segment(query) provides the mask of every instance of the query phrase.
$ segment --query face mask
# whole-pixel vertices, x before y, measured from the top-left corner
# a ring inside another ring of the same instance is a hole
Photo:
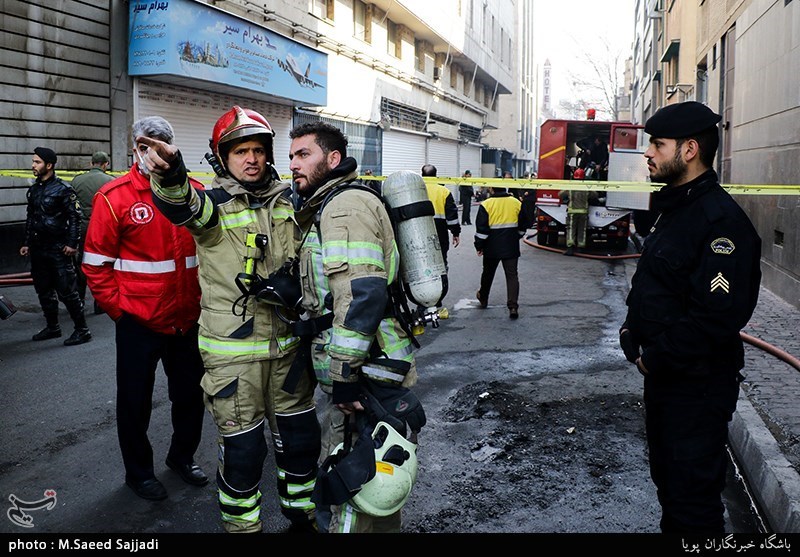
[[[134,149],[135,151],[137,159],[137,165],[141,173],[146,176],[149,176],[149,171],[146,165],[143,154],[138,147]]]

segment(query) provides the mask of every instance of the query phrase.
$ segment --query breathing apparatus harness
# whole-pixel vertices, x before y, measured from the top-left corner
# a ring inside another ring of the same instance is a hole
[[[411,207],[402,207],[400,211],[392,208],[381,194],[369,187],[361,184],[348,183],[336,186],[326,195],[314,217],[314,224],[321,243],[321,235],[320,226],[322,213],[326,205],[337,195],[345,191],[356,189],[368,192],[378,198],[383,205],[389,217],[396,238],[398,231],[397,225],[400,221],[420,216],[433,216],[435,212],[431,202],[421,203]],[[412,325],[416,318],[416,312],[409,309],[408,300],[416,301],[406,291],[402,282],[399,278],[387,286],[389,301],[387,309],[387,316],[396,318],[402,328],[416,348],[421,347],[414,333]]]

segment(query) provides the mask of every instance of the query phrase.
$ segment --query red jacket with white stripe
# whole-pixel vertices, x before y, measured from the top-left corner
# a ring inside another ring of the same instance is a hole
[[[196,324],[200,313],[200,294],[195,241],[186,227],[173,225],[153,204],[149,178],[139,172],[135,163],[128,173],[104,185],[93,198],[93,209],[86,236],[82,268],[87,278],[87,284],[99,305],[116,321],[125,313],[153,331],[164,334],[182,334]],[[203,185],[192,179],[192,186],[202,189]]]

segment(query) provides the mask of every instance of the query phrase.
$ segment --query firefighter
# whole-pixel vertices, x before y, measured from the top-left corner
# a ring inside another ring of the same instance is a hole
[[[740,331],[748,322],[757,303],[761,277],[760,264],[761,240],[746,214],[720,185],[712,165],[718,146],[720,116],[701,103],[691,101],[663,107],[646,122],[644,130],[652,137],[645,153],[651,180],[667,184],[652,196],[653,208],[660,214],[645,241],[627,300],[628,314],[620,330],[620,344],[626,357],[644,378],[644,396],[651,477],[656,487],[662,511],[660,526],[663,533],[724,535],[724,508],[721,497],[726,481],[728,424],[736,407],[745,355]]]
[[[566,249],[563,255],[570,256],[574,255],[576,248],[581,249],[585,249],[587,240],[588,216],[591,192],[583,190],[562,190],[559,195],[561,202],[567,204],[566,233]],[[573,179],[582,181],[585,177],[585,171],[581,168],[577,168],[573,175]]]
[[[150,146],[147,161],[152,174],[151,186],[156,204],[174,222],[188,227],[196,240],[200,262],[200,281],[203,294],[199,342],[206,370],[201,382],[208,410],[216,422],[220,447],[217,479],[219,504],[224,529],[229,532],[258,532],[262,531],[260,481],[268,450],[264,428],[268,425],[277,467],[277,484],[282,514],[291,522],[290,531],[316,531],[315,510],[310,498],[315,482],[320,445],[320,430],[315,411],[313,377],[306,373],[293,376],[291,366],[299,342],[281,312],[300,303],[299,281],[293,293],[292,261],[300,244],[288,184],[281,182],[274,167],[273,144],[274,133],[268,121],[258,112],[235,106],[220,117],[213,129],[210,145],[213,154],[208,156],[217,173],[210,190],[199,191],[187,186],[187,172],[179,150],[162,142],[143,139]]]
[[[301,250],[301,265],[303,281],[303,305],[314,319],[325,317],[331,321],[318,327],[330,329],[316,338],[311,352],[318,379],[327,399],[323,440],[323,457],[344,440],[346,423],[349,419],[358,432],[362,427],[366,408],[363,403],[362,381],[369,376],[405,388],[413,386],[417,378],[412,342],[396,318],[386,313],[389,306],[388,286],[399,279],[399,255],[390,218],[382,202],[375,194],[356,188],[347,188],[325,201],[335,188],[351,184],[357,177],[357,162],[346,154],[347,140],[339,129],[320,121],[299,125],[291,131],[290,168],[302,205],[296,218],[307,234]],[[400,532],[401,512],[399,508],[387,516],[376,516],[360,511],[348,499],[333,507],[328,531],[341,533]]]
[[[520,254],[519,242],[530,225],[521,209],[521,201],[507,192],[507,188],[490,187],[490,197],[481,203],[476,216],[476,230],[474,244],[477,254],[483,258],[483,266],[480,282],[480,287],[476,294],[480,307],[486,309],[492,284],[498,265],[502,263],[506,280],[507,304],[510,319],[519,318],[518,305],[519,288],[518,261]]]

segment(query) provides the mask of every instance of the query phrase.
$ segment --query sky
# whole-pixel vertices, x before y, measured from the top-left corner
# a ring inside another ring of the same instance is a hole
[[[634,18],[635,0],[533,0],[534,10],[534,52],[540,75],[545,61],[549,58],[551,65],[551,79],[552,107],[557,110],[559,101],[565,99],[575,102],[581,97],[572,85],[572,75],[593,75],[593,71],[584,60],[593,53],[605,54],[604,39],[615,53],[623,50],[627,58],[634,36]],[[598,119],[601,110],[598,106]]]

